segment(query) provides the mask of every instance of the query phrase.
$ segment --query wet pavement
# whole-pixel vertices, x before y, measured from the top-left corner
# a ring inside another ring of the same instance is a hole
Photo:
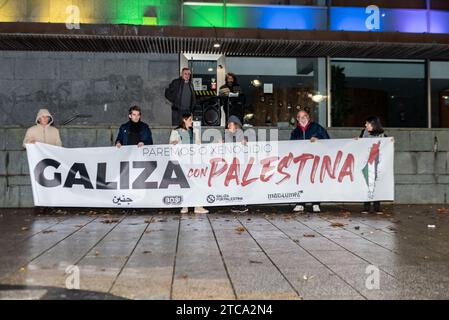
[[[29,209],[0,209],[0,299],[449,299],[449,210],[439,206],[385,206],[383,215],[359,213],[361,206],[323,206],[321,214],[293,214],[289,206],[265,207],[252,207],[249,213],[233,214],[226,208],[212,208],[209,215],[179,214],[175,211],[150,209],[129,211],[73,209],[54,209],[44,213]]]

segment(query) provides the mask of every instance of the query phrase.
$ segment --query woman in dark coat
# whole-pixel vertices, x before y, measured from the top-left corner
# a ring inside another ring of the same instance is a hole
[[[361,132],[359,138],[371,138],[386,137],[379,118],[376,116],[369,116],[365,121],[365,128]],[[371,206],[373,203],[373,211],[379,214],[383,214],[380,208],[380,201],[375,201],[373,202],[365,202],[364,207],[362,213],[366,213],[370,212]]]

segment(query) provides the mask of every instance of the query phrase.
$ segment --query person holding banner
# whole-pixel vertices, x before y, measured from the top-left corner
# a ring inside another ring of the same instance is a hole
[[[129,121],[126,123],[121,125],[115,142],[115,145],[119,148],[123,145],[136,145],[139,147],[146,145],[153,145],[152,134],[150,129],[148,125],[141,121],[141,108],[138,106],[132,106],[129,110]]]
[[[361,132],[359,138],[368,138],[387,137],[382,127],[380,120],[377,116],[371,116],[365,119],[365,128]],[[382,214],[380,207],[380,201],[373,201],[373,210],[378,214]],[[364,205],[362,213],[369,213],[371,209],[371,202],[364,202]]]
[[[297,124],[296,128],[292,131],[291,135],[290,140],[310,140],[312,143],[320,139],[330,139],[329,135],[326,130],[326,129],[317,123],[313,122],[310,118],[310,114],[309,110],[305,109],[301,109],[297,114]],[[298,203],[293,210],[295,212],[304,212],[305,208],[305,203]],[[314,213],[320,213],[320,203],[312,203],[312,209]]]
[[[228,120],[227,123],[227,129],[225,130],[225,134],[223,142],[228,143],[234,143],[238,142],[244,144],[246,144],[247,140],[245,136],[242,128],[242,124],[240,120],[237,116],[233,115],[231,115]]]
[[[187,113],[182,115],[181,121],[178,127],[172,130],[169,140],[170,144],[194,144],[193,129],[193,114]],[[203,207],[194,207],[194,214],[206,214],[210,212]],[[180,212],[182,214],[187,214],[189,209],[188,207],[183,207]]]
[[[225,136],[222,142],[227,143],[239,143],[246,144],[248,139],[244,136],[243,128],[242,130],[242,124],[239,118],[235,115],[231,115],[228,120],[227,124],[227,128],[225,131]],[[238,206],[231,207],[231,212],[236,213],[244,213],[249,211],[246,205],[242,205]]]
[[[33,144],[37,142],[45,143],[50,145],[63,146],[60,137],[59,130],[53,126],[53,117],[47,109],[40,109],[37,114],[35,122],[37,124],[27,129],[23,142],[23,146],[29,143]]]
[[[37,114],[35,122],[37,124],[27,129],[23,142],[23,148],[27,144],[33,144],[37,142],[58,146],[62,146],[59,130],[53,126],[53,117],[48,109],[40,109]],[[45,214],[49,212],[50,208],[43,206],[36,206],[34,210],[36,214]]]

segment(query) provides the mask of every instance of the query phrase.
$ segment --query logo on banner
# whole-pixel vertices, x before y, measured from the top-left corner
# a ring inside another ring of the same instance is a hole
[[[208,195],[207,198],[207,202],[210,203],[214,203],[216,199],[214,195]]]
[[[378,178],[378,171],[380,151],[380,142],[373,144],[370,150],[369,156],[366,164],[362,170],[364,178],[368,188],[368,198],[373,200],[376,186],[376,182]]]
[[[125,204],[130,205],[131,201],[132,202],[134,201],[130,198],[123,195],[121,197],[115,196],[113,197],[112,202],[117,205],[120,205]]]
[[[301,199],[302,193],[303,195],[303,190],[298,190],[300,191],[289,193],[272,193],[267,195],[267,198],[270,200],[282,199],[285,200],[296,199]]]
[[[220,194],[218,195],[209,195],[206,197],[206,201],[210,204],[218,202],[241,202],[243,201],[243,197],[232,197],[228,194]]]
[[[183,196],[177,195],[175,196],[167,196],[163,197],[163,203],[166,205],[177,205],[182,204],[183,200]]]

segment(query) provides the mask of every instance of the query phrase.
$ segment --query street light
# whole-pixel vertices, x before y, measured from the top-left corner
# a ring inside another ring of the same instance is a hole
[[[318,92],[319,93],[314,94],[310,93],[308,95],[309,98],[311,98],[311,100],[317,103],[319,103],[323,101],[328,97],[324,95],[323,95]]]

